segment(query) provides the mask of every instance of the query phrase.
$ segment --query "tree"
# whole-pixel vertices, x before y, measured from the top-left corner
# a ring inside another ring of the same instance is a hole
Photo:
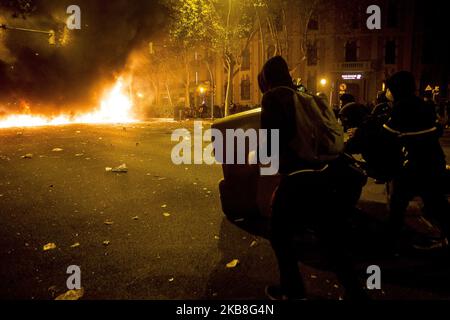
[[[228,115],[233,95],[234,79],[241,67],[243,54],[248,48],[251,41],[256,31],[255,24],[256,18],[254,10],[254,1],[250,0],[228,0],[227,4],[215,1],[212,20],[215,26],[212,29],[215,48],[222,56],[225,69],[227,72],[227,85],[225,99],[225,115]]]
[[[207,0],[162,0],[163,5],[168,9],[170,19],[169,32],[169,45],[171,48],[170,53],[174,55],[177,61],[183,63],[181,70],[185,92],[186,107],[190,107],[191,64],[191,58],[193,51],[206,47],[213,42],[211,36],[212,23],[209,19],[213,10],[211,1]]]
[[[12,12],[12,15],[14,18],[21,17],[25,19],[26,17],[36,10],[36,0],[0,0],[0,8],[3,8]]]
[[[180,46],[185,56],[193,49],[200,49],[213,52],[220,55],[223,61],[224,67],[227,72],[227,85],[225,101],[225,114],[228,114],[229,106],[232,100],[232,91],[234,78],[238,72],[242,63],[242,53],[247,49],[251,39],[255,32],[254,23],[255,19],[254,4],[254,0],[230,0],[226,1],[210,0],[166,0],[166,4],[172,14],[172,21],[170,29],[170,35],[172,40]],[[187,60],[186,69],[187,79],[189,79],[188,62]]]

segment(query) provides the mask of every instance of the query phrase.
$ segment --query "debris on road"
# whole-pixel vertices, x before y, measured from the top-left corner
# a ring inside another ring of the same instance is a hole
[[[80,246],[80,242],[79,244],[78,242],[70,246],[72,248],[76,248]]]
[[[174,278],[170,278],[169,281],[170,282],[174,282],[175,279]]]
[[[75,154],[75,157],[81,157],[85,155],[82,153],[78,153],[80,154]]]
[[[105,241],[103,241],[103,245],[105,246],[109,246],[111,242],[107,240]]]
[[[126,164],[123,164],[115,168],[111,169],[111,172],[116,173],[128,173],[128,168]]]
[[[61,148],[55,148],[51,151],[54,152],[61,152],[64,150]]]
[[[140,217],[136,216],[131,219],[136,221],[140,219],[138,218]]]
[[[166,217],[170,217],[171,215],[172,214],[165,212],[167,213],[163,213],[163,216]]]
[[[106,225],[110,225],[109,226],[114,224],[114,222],[109,220],[107,220],[103,223]]]
[[[214,236],[215,241],[216,240],[220,240],[220,237],[218,236]]]
[[[165,204],[160,207],[162,208],[167,208],[167,205]]]
[[[259,243],[255,240],[253,241],[252,242],[250,245],[251,248],[256,247],[258,244]]]
[[[27,154],[21,157],[21,159],[32,159],[33,158],[33,154],[29,153],[30,154]]]
[[[234,259],[236,260],[233,260],[229,263],[225,266],[230,269],[235,268],[240,264],[240,261],[238,259]]]
[[[56,249],[57,247],[55,243],[49,243],[43,246],[43,251],[48,251]]]
[[[83,288],[79,290],[70,290],[63,294],[55,298],[57,299],[54,300],[60,301],[58,300],[75,301],[81,299],[84,295],[84,290]]]

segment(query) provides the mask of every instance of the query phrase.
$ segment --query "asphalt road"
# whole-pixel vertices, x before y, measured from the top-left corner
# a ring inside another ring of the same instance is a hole
[[[228,222],[222,215],[217,185],[223,174],[219,166],[175,166],[171,160],[171,134],[176,124],[156,122],[122,126],[100,126],[78,125],[60,127],[0,130],[0,137],[0,284],[0,298],[15,299],[49,299],[66,291],[66,270],[69,265],[81,266],[85,299],[249,299],[264,298],[264,285],[276,280],[276,265],[268,242],[250,235]],[[116,167],[125,163],[129,169],[129,173],[119,174],[104,171],[106,167]],[[227,269],[226,264],[237,258],[241,263],[237,268]],[[57,249],[44,252],[42,247],[49,243],[56,243]],[[21,159],[26,154],[33,154],[32,159]],[[193,130],[193,123],[186,123],[187,129]],[[64,149],[55,153],[54,148]],[[107,247],[103,241],[111,241]]]
[[[277,282],[277,268],[274,256],[267,240],[244,230],[226,219],[221,212],[218,185],[222,172],[220,166],[175,166],[171,160],[171,133],[181,125],[171,122],[148,122],[131,125],[76,125],[57,127],[0,130],[0,299],[52,299],[66,291],[67,267],[74,264],[81,267],[84,299],[265,299],[264,286]],[[445,290],[442,273],[436,272],[433,264],[425,264],[426,276],[435,277],[444,289],[436,291],[434,287],[417,285],[417,278],[388,282],[382,291],[372,294],[376,299],[407,298],[450,298],[450,290]],[[302,266],[310,296],[336,299],[343,295],[332,273]],[[377,216],[384,200],[382,187],[372,184],[365,189],[363,206]],[[423,267],[423,260],[390,261],[385,264],[393,270],[392,276],[409,266],[416,271]],[[124,163],[128,166],[128,173],[117,174],[104,169],[116,167]],[[44,251],[42,246],[53,242],[57,249]],[[225,266],[234,259],[241,261],[234,269]],[[183,126],[193,131],[192,122],[184,122]]]

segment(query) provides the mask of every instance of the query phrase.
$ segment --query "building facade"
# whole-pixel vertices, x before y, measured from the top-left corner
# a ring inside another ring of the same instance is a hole
[[[435,61],[430,66],[426,60],[432,49],[424,39],[433,39],[426,31],[427,21],[421,14],[425,5],[418,1],[396,1],[392,0],[372,1],[358,0],[360,1],[333,1],[323,8],[319,8],[312,14],[308,24],[307,33],[302,27],[302,23],[298,17],[302,17],[301,7],[292,6],[286,13],[287,42],[282,54],[288,62],[294,78],[300,79],[311,93],[323,92],[330,97],[331,104],[338,103],[339,95],[346,92],[353,94],[360,103],[370,103],[375,99],[377,92],[383,90],[386,78],[399,70],[408,70],[414,73],[418,82],[418,86],[422,91],[428,86],[435,87],[445,85],[447,75],[441,76]],[[244,53],[246,62],[234,79],[233,97],[232,101],[241,105],[257,106],[261,99],[257,81],[257,76],[265,61],[270,57],[274,49],[268,36],[265,40],[266,45],[263,53],[261,37],[256,35],[252,40],[247,51]],[[216,88],[215,97],[216,104],[225,102],[226,74],[219,60],[215,69]],[[377,4],[381,9],[381,30],[368,30],[367,21],[370,16],[366,9],[373,4]]]

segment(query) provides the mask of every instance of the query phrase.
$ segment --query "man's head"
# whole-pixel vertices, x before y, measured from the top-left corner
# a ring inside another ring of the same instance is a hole
[[[356,103],[352,102],[352,103],[347,104],[340,110],[339,117],[346,131],[351,128],[357,128],[361,126],[370,114],[368,108],[361,104]]]
[[[386,96],[386,92],[384,91],[379,91],[377,94],[376,100],[376,104],[380,104],[389,102],[389,101]]]
[[[340,106],[341,108],[350,103],[352,103],[356,102],[356,100],[354,96],[350,94],[346,93],[345,93],[340,96],[340,102],[341,102]]]
[[[289,70],[288,66],[285,60],[280,56],[275,56],[267,61],[264,66],[258,78],[258,82],[260,87],[260,90],[264,93],[271,89],[276,87],[283,86],[293,87],[293,81],[291,76]]]
[[[405,71],[401,71],[396,73],[388,79],[387,78],[386,85],[388,90],[386,95],[389,100],[397,101],[414,96],[416,91],[416,85],[414,77],[410,72]]]

